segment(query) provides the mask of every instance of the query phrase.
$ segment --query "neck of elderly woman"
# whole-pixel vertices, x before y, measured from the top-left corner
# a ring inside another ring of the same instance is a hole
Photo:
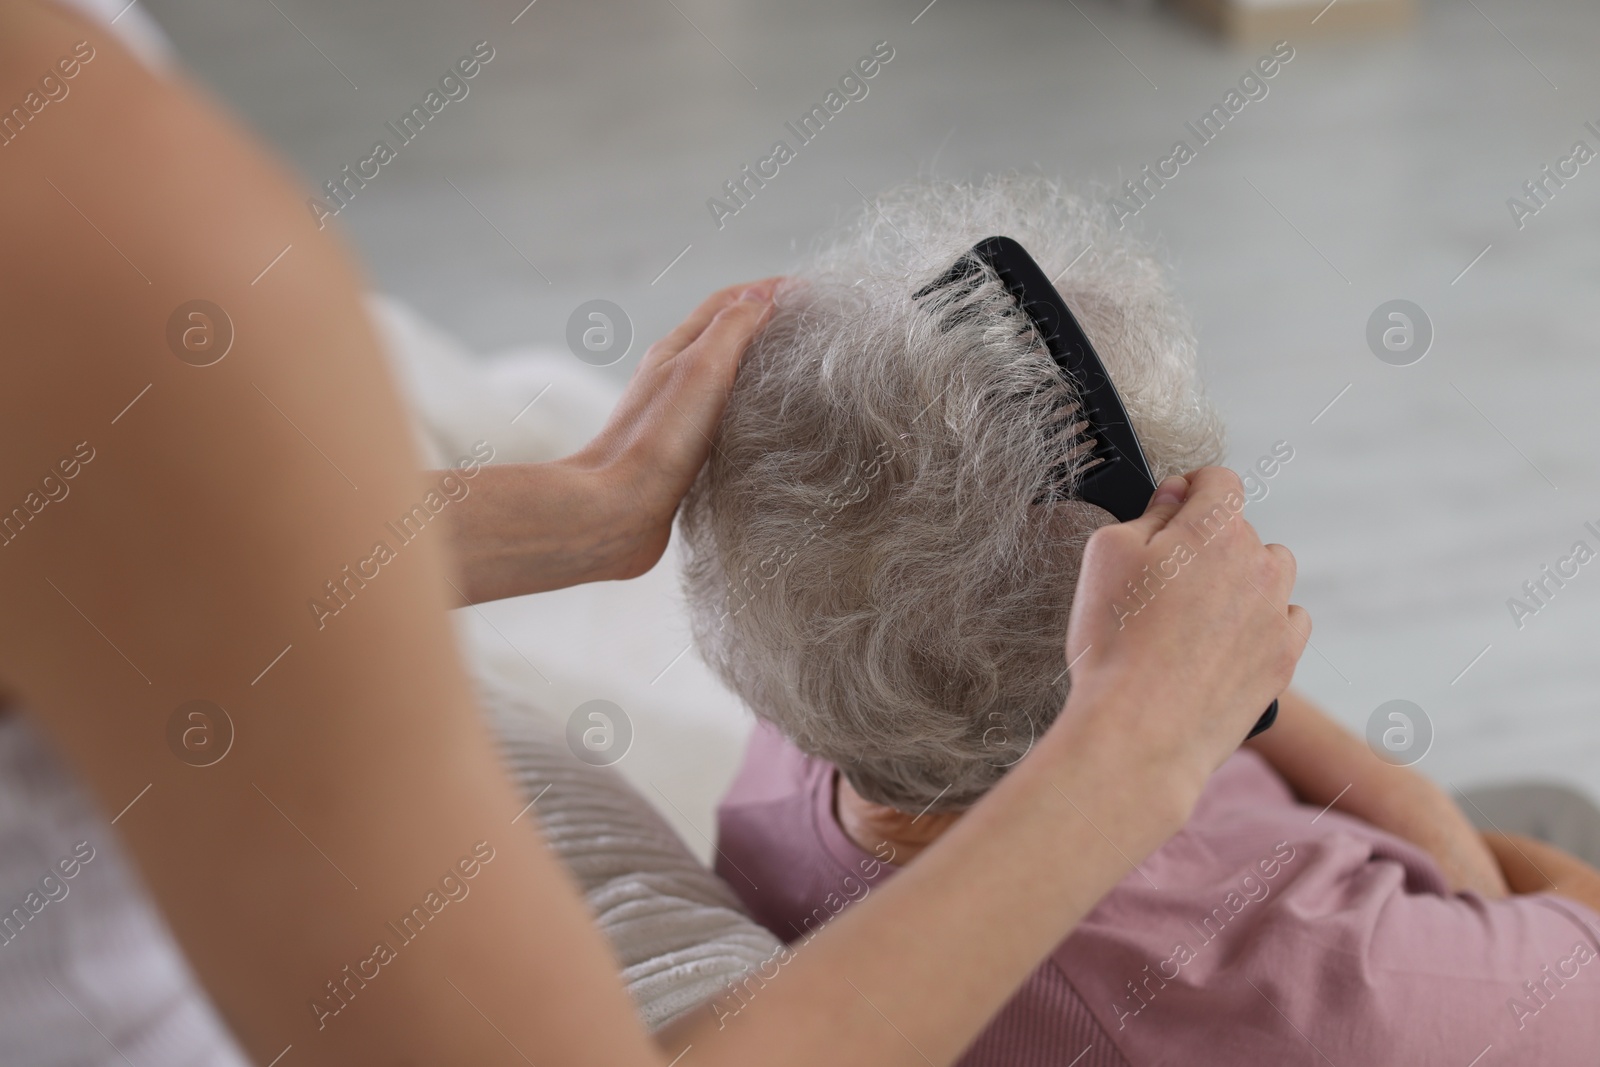
[[[939,838],[961,815],[962,811],[912,813],[865,799],[856,792],[843,774],[835,774],[834,809],[836,820],[847,837],[863,850],[878,856],[892,855],[894,865],[904,865]],[[884,852],[883,845],[888,845],[893,852]]]

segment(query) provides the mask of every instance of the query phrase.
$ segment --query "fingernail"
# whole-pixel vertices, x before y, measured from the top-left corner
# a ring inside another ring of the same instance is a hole
[[[1159,504],[1182,502],[1186,496],[1187,482],[1182,476],[1174,475],[1163,480],[1158,487],[1151,502]]]
[[[768,284],[764,285],[758,284],[750,287],[742,292],[739,299],[743,301],[763,301],[771,298],[772,286]]]

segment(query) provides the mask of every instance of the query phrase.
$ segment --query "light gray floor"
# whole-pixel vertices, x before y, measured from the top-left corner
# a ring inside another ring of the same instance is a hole
[[[1300,596],[1318,625],[1298,680],[1358,730],[1381,701],[1403,696],[1426,709],[1438,736],[1421,768],[1457,784],[1535,774],[1600,788],[1600,720],[1595,717],[1600,561],[1587,566],[1519,631],[1506,600],[1581,538],[1600,551],[1600,458],[1595,420],[1600,161],[1583,168],[1520,233],[1505,201],[1580,138],[1600,149],[1600,78],[1594,60],[1600,9],[1580,2],[1428,2],[1417,30],[1393,38],[1341,42],[1308,25],[1290,36],[1296,58],[1136,220],[1168,252],[1198,323],[1213,388],[1231,422],[1234,463],[1247,464],[1284,439],[1296,455],[1249,514],[1266,535],[1292,545],[1301,562]],[[867,193],[923,171],[956,178],[1029,167],[1088,183],[1114,183],[1161,157],[1263,51],[1224,49],[1172,17],[1085,0],[904,0],[891,3],[679,0],[540,0],[513,22],[525,0],[467,5],[283,0],[146,0],[196,72],[317,184],[356,158],[481,38],[497,51],[466,99],[450,105],[340,217],[377,281],[477,346],[561,341],[566,317],[581,300],[604,296],[626,307],[647,342],[715,286],[784,269],[798,248]],[[881,39],[896,57],[795,162],[719,233],[704,203]],[[1379,363],[1363,338],[1369,313],[1395,296],[1421,303],[1438,330],[1430,355],[1410,368]]]

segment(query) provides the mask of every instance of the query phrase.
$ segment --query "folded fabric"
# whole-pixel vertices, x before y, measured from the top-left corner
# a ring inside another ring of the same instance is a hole
[[[731,890],[692,855],[682,841],[646,801],[614,771],[582,763],[568,749],[565,742],[520,697],[493,680],[480,681],[480,698],[509,768],[525,797],[539,798],[533,809],[549,845],[573,874],[622,965],[621,976],[648,1027],[657,1028],[719,994],[778,952],[779,940],[747,916]]]

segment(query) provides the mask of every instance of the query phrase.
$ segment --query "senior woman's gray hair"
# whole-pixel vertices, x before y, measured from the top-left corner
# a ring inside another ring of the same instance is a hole
[[[1068,687],[1063,638],[1083,546],[1109,515],[1080,501],[1051,499],[1050,488],[1066,473],[1069,491],[1081,462],[1062,418],[1075,393],[992,274],[969,300],[975,315],[940,315],[911,298],[979,240],[997,233],[1018,239],[1061,290],[1120,390],[1157,479],[1220,460],[1221,423],[1201,392],[1192,333],[1153,259],[1111,224],[1103,209],[1046,179],[1011,175],[973,184],[918,182],[884,194],[794,275],[803,283],[781,289],[773,317],[745,354],[709,461],[684,503],[679,522],[692,627],[702,657],[757,715],[775,725],[803,751],[835,763],[864,798],[910,811],[967,807],[998,780],[1060,712]]]

